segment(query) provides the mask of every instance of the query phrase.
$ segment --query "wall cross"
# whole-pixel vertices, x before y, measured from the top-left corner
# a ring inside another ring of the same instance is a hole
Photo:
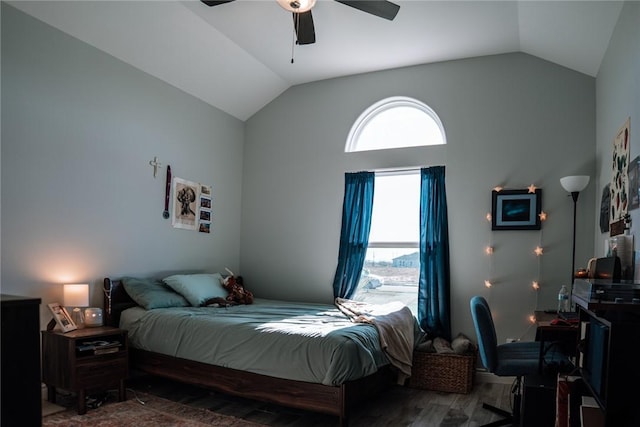
[[[162,165],[158,160],[157,155],[156,157],[155,155],[153,160],[149,161],[149,163],[153,168],[154,169],[153,174],[154,178],[156,177],[158,168],[162,166]]]

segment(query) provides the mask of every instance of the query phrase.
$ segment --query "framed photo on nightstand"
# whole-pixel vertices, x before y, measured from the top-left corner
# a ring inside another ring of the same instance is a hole
[[[48,307],[52,314],[55,321],[55,324],[53,322],[50,322],[47,329],[52,331],[56,324],[60,327],[63,332],[68,332],[77,329],[77,326],[70,316],[66,309],[58,303],[49,303]]]

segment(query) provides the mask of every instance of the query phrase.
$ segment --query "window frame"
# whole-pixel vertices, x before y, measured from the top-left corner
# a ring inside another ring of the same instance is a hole
[[[422,147],[447,144],[445,129],[441,120],[434,110],[426,104],[416,99],[404,96],[393,96],[381,100],[375,103],[362,112],[354,123],[349,132],[345,146],[345,152],[349,153],[354,152],[358,152],[384,150],[403,148]],[[422,112],[435,122],[440,132],[442,139],[441,143],[427,143],[419,145],[401,146],[397,146],[378,148],[358,149],[359,140],[362,133],[366,127],[382,113],[394,108],[407,107],[416,109]]]
[[[412,254],[414,252],[419,252],[420,248],[419,241],[395,241],[391,240],[377,241],[372,241],[370,238],[367,245],[367,251],[370,249],[410,249]],[[374,288],[367,288],[363,279],[365,272],[372,268],[367,265],[366,259],[362,269],[362,274],[357,288],[353,296],[354,300],[367,301],[372,301],[366,298],[379,298],[379,296],[385,296],[384,293],[378,294],[379,291]],[[408,168],[408,169],[377,171],[375,173],[375,179],[405,175],[416,175],[419,181],[420,175],[420,168]],[[411,287],[412,291],[407,294],[412,294],[409,300],[406,296],[402,296],[398,299],[404,301],[414,314],[417,315],[417,304],[419,289],[419,269],[415,281],[415,285]],[[415,237],[419,239],[419,230],[416,230]],[[419,200],[419,183],[416,196]],[[376,277],[379,273],[373,273]],[[418,211],[415,215],[419,215]],[[380,276],[385,278],[388,276]]]

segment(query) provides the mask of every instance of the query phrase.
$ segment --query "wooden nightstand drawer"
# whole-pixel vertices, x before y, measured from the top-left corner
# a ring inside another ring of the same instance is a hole
[[[84,359],[77,364],[76,375],[76,383],[78,387],[83,387],[87,388],[99,385],[106,385],[117,383],[120,379],[128,377],[128,361],[126,357],[126,353],[114,353],[116,354],[102,355]]]

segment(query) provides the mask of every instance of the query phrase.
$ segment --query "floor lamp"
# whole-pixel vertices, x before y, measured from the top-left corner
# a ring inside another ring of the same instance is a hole
[[[572,251],[572,267],[570,284],[572,293],[573,282],[575,275],[575,257],[576,235],[576,208],[578,197],[580,192],[585,189],[589,182],[590,176],[567,176],[560,179],[560,183],[565,190],[571,194],[573,201],[573,228]]]

